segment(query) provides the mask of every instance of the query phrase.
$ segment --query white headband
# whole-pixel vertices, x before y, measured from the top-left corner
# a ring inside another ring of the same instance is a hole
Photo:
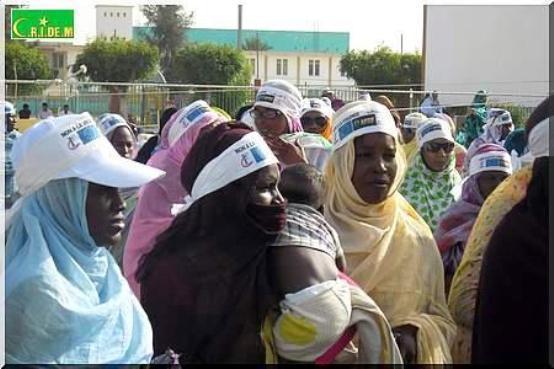
[[[499,171],[507,173],[512,175],[512,168],[511,159],[510,155],[506,152],[502,151],[492,151],[476,155],[471,159],[470,163],[469,172],[469,176],[472,176],[478,173],[488,171]]]
[[[300,116],[301,104],[301,96],[296,96],[292,93],[282,89],[271,86],[262,86],[256,96],[254,106],[259,106],[268,108],[278,110],[285,114],[289,118],[297,118]]]
[[[531,131],[529,135],[528,142],[529,151],[536,158],[547,156],[549,156],[549,122],[550,118],[546,118],[546,119],[537,124]]]
[[[420,150],[424,144],[428,142],[432,141],[436,139],[442,138],[451,142],[455,143],[449,123],[441,119],[434,118],[430,118],[420,125],[416,132],[416,136],[418,147]]]
[[[243,137],[212,160],[201,170],[194,182],[190,195],[185,198],[185,204],[175,204],[172,209],[172,214],[175,215],[186,210],[196,201],[203,197],[224,187],[233,182],[267,166],[279,163],[277,159],[260,134],[256,132],[251,132]]]
[[[336,113],[334,118],[336,121],[333,128],[333,150],[336,150],[355,138],[366,134],[375,133],[384,133],[389,135],[396,139],[398,138],[398,131],[393,118],[389,110],[382,104],[372,101],[357,101],[344,107]]]

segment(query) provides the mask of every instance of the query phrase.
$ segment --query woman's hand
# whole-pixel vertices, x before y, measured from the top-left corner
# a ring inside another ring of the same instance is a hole
[[[277,138],[265,139],[268,145],[279,160],[281,162],[286,165],[290,165],[298,163],[304,163],[305,161],[303,157],[301,149],[293,143],[289,143],[278,137]]]
[[[411,364],[416,363],[417,357],[417,334],[418,328],[414,326],[410,325],[403,325],[392,329],[394,334],[395,339],[399,348],[405,364]]]

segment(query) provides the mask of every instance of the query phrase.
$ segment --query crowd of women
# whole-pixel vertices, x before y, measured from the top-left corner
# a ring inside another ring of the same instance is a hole
[[[548,359],[547,290],[549,119],[554,113],[551,96],[542,102],[525,122],[525,149],[514,152],[505,148],[515,126],[509,111],[487,107],[481,90],[465,125],[458,130],[451,117],[428,103],[425,110],[402,117],[386,97],[349,102],[335,112],[327,98],[303,99],[297,88],[285,81],[271,80],[259,87],[254,103],[239,110],[234,118],[200,99],[180,109],[172,108],[163,113],[159,133],[139,149],[132,127],[118,114],[104,114],[95,119],[87,113],[44,119],[14,139],[10,154],[19,197],[7,213],[6,254],[6,361],[13,364],[46,363],[75,364],[303,363],[438,364],[461,363],[546,363]]]

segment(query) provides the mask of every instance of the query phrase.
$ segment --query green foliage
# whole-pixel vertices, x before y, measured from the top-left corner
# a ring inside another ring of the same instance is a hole
[[[189,44],[179,50],[172,65],[171,72],[166,77],[172,81],[180,83],[191,84],[237,86],[249,86],[251,73],[250,66],[243,52],[227,45],[201,44]],[[208,93],[196,92],[194,99],[205,99],[211,104],[221,107],[232,114],[241,106],[251,99],[251,92],[243,89],[237,89],[233,91],[221,91]]]
[[[381,46],[372,52],[365,50],[359,51],[353,50],[342,57],[340,64],[342,72],[346,72],[348,77],[354,79],[359,86],[379,84],[412,84],[421,83],[421,55],[417,53],[415,54],[402,54],[393,52],[389,47]]]
[[[6,43],[5,66],[5,75],[6,79],[11,80],[17,79],[22,80],[50,79],[54,77],[53,72],[49,66],[47,58],[41,51],[34,47],[23,42],[17,41]],[[18,84],[17,89],[17,95],[29,95],[41,92],[45,85],[25,84]],[[7,95],[13,96],[16,93],[14,84],[9,84],[8,87]]]
[[[190,27],[193,22],[193,13],[185,13],[181,5],[147,5],[140,8],[147,19],[149,25],[153,26],[152,30],[152,34],[146,36],[147,41],[158,48],[161,58],[160,65],[163,72],[165,73],[171,65],[176,53],[178,49],[182,47],[185,41],[185,29]]]
[[[47,59],[41,51],[33,47],[22,42],[11,42],[6,44],[5,73],[6,79],[15,79],[24,80],[49,79],[53,77],[53,73],[49,66]]]
[[[159,61],[159,55],[157,49],[145,42],[131,41],[118,39],[118,40],[109,41],[105,39],[97,39],[86,46],[82,54],[78,56],[75,64],[72,70],[76,71],[81,64],[85,64],[88,69],[88,75],[93,81],[100,82],[131,82],[145,78],[155,69]]]
[[[257,50],[262,51],[266,51],[272,49],[272,47],[268,44],[256,37],[252,37],[245,40],[242,46],[242,49],[245,50],[255,51]]]
[[[226,85],[249,84],[250,74],[249,65],[246,58],[243,53],[235,48],[225,45],[223,46],[211,44],[190,44],[179,50],[172,65],[170,77],[173,81],[184,83],[193,84]]]

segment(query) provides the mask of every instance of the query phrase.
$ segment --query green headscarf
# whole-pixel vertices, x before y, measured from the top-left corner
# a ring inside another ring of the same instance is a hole
[[[414,158],[408,170],[404,181],[399,191],[405,198],[417,211],[427,223],[433,232],[437,226],[439,218],[451,204],[455,200],[454,196],[451,192],[454,187],[461,182],[461,178],[455,168],[456,161],[454,154],[447,168],[441,172],[435,172],[430,170],[424,162],[421,154],[417,154]]]
[[[484,90],[480,90],[474,97],[471,105],[472,111],[466,118],[464,122],[463,128],[463,132],[464,142],[462,142],[467,149],[472,142],[484,132],[483,126],[486,122],[486,118],[487,114],[486,110],[487,96],[487,92]]]

